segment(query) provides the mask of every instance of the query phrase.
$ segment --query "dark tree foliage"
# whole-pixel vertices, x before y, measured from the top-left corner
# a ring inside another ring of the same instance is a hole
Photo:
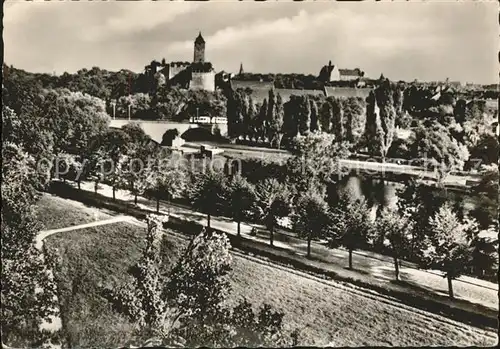
[[[227,180],[223,173],[210,169],[204,173],[195,174],[192,185],[188,188],[188,196],[194,208],[199,210],[207,215],[207,227],[210,227],[210,222],[211,216],[219,214],[224,211],[224,206],[226,191],[226,182]]]
[[[444,203],[445,198],[435,191],[435,187],[428,186],[416,183],[414,180],[410,180],[405,183],[405,187],[398,191],[398,211],[403,216],[408,216],[413,223],[410,233],[410,242],[409,251],[407,251],[407,258],[418,262],[421,258],[421,252],[423,249],[423,242],[425,238],[429,233],[429,217],[433,216]]]

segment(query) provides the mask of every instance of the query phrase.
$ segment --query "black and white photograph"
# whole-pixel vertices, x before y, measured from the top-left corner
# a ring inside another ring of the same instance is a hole
[[[6,349],[171,348],[408,347],[493,347],[498,345],[499,288],[498,279],[499,123],[500,30],[498,1],[326,1],[255,1],[245,0],[179,1],[42,1],[4,0],[3,9],[1,228],[1,347]]]

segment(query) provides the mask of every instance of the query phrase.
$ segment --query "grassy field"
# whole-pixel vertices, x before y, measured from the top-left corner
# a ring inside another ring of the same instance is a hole
[[[349,278],[392,289],[431,297],[433,293],[442,296],[442,302],[453,304],[463,300],[472,302],[480,300],[482,304],[492,309],[498,309],[497,290],[481,287],[474,287],[458,280],[453,280],[453,287],[457,298],[453,302],[448,299],[448,291],[446,279],[442,277],[442,273],[437,271],[431,272],[416,268],[412,263],[404,262],[400,272],[402,282],[395,282],[393,262],[391,258],[374,252],[360,251],[354,251],[353,262],[355,270],[344,269],[339,267],[348,263],[348,251],[341,249],[333,250],[327,247],[314,243],[311,252],[312,257],[309,263],[326,270],[330,270],[345,278]],[[303,240],[294,237],[289,234],[277,231],[275,235],[275,241],[284,241],[305,256],[307,249],[307,243]],[[259,231],[258,236],[262,238],[268,239],[268,234]],[[472,279],[474,283],[481,283],[481,280]],[[492,287],[490,283],[484,282],[485,286]],[[406,268],[407,265],[414,268]],[[370,256],[374,258],[365,257]]]
[[[314,278],[310,278],[242,258],[234,258],[232,277],[235,297],[244,296],[251,302],[256,304],[267,302],[285,312],[286,326],[289,330],[297,327],[302,330],[302,345],[363,346],[418,346],[481,345],[494,344],[493,339],[489,341],[474,329],[465,325],[456,325],[452,322],[444,323],[440,317],[430,318],[412,311],[404,307],[399,307],[352,293],[341,288],[333,287]]]
[[[326,284],[320,280],[308,277],[235,255],[230,279],[234,290],[231,296],[231,303],[244,296],[256,305],[266,302],[285,312],[285,329],[302,328],[301,345],[410,345],[493,345],[496,339],[483,331],[436,316],[430,317],[384,301],[367,297]],[[61,294],[60,298],[67,338],[73,347],[114,347],[125,344],[132,339],[133,326],[123,317],[113,312],[107,302],[97,292],[97,285],[113,286],[128,280],[127,271],[139,258],[146,229],[127,223],[118,223],[109,225],[52,235],[47,240],[47,246],[56,250],[61,257],[61,263],[56,273]],[[177,258],[186,241],[169,234],[172,259]]]
[[[108,211],[87,206],[79,202],[58,197],[50,194],[44,193],[37,205],[38,220],[42,223],[45,230],[56,229],[93,222],[99,220],[109,219],[114,213]]]

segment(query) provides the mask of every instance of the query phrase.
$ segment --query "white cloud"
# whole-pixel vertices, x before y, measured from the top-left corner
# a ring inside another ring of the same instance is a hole
[[[176,1],[169,5],[167,11],[159,11],[154,2],[145,2],[143,3],[127,3],[118,8],[116,12],[106,19],[105,23],[89,28],[82,32],[82,39],[90,41],[103,41],[109,38],[112,38],[117,35],[125,35],[131,33],[150,30],[161,24],[165,24],[170,23],[180,16],[184,15],[196,10],[200,5],[195,2],[181,3]]]
[[[193,40],[200,29],[207,42],[207,58],[217,69],[234,70],[243,62],[245,70],[259,72],[277,72],[318,73],[321,66],[330,60],[341,67],[350,68],[359,67],[372,76],[378,76],[382,72],[389,77],[409,79],[440,79],[448,76],[454,80],[496,81],[497,77],[497,52],[498,30],[495,4],[475,3],[331,3],[319,2],[287,3],[244,3],[143,2],[139,3],[123,2],[51,2],[39,3],[8,3],[4,5],[4,26],[5,58],[8,63],[33,71],[74,71],[84,67],[98,66],[109,69],[126,68],[139,71],[152,59],[164,57],[168,60],[192,60]]]

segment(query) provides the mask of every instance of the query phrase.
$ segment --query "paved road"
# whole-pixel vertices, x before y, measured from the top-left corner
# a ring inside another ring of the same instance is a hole
[[[357,278],[362,280],[389,287],[398,287],[393,282],[393,261],[389,257],[370,252],[359,251],[354,258],[354,265],[364,272],[362,273],[350,271],[345,269],[348,256],[348,252],[342,249],[330,249],[317,242],[312,242],[312,250],[315,264],[344,276]],[[478,279],[464,276],[454,281],[453,285],[456,298],[483,305],[492,309],[498,310],[498,284],[493,283]],[[401,271],[402,278],[420,289],[443,296],[447,295],[447,282],[440,271],[429,271],[411,268],[409,264],[403,264]],[[206,226],[206,215],[178,205],[172,205],[162,202],[160,206],[162,212],[184,219],[194,221]],[[275,246],[292,251],[296,254],[305,255],[307,242],[296,238],[287,233],[277,231],[275,235]],[[246,238],[253,239],[268,243],[269,239],[269,234],[263,226],[241,223],[241,232]],[[235,235],[237,230],[237,224],[226,217],[211,217],[211,226],[215,228]],[[144,198],[139,198],[138,203],[140,207],[154,212],[156,208],[156,202]],[[134,197],[127,191],[117,189],[115,198],[133,203]],[[112,191],[110,187],[102,184],[97,193],[112,198]],[[93,183],[81,183],[82,190],[93,192]],[[259,233],[255,238],[249,235],[253,226],[258,227]]]

